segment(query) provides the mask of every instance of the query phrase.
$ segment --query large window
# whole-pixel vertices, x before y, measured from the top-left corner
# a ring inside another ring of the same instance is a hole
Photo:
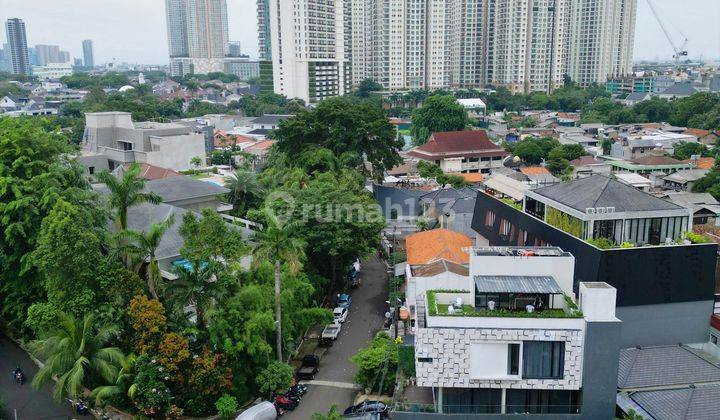
[[[541,414],[545,413],[562,414],[572,414],[580,412],[581,396],[581,391],[561,390],[541,390],[519,389],[508,389],[506,392],[506,413],[522,413]]]
[[[564,367],[565,343],[552,341],[525,341],[523,344],[523,379],[563,379]]]
[[[448,414],[452,414],[473,413],[477,414],[490,413],[501,413],[501,389],[443,388],[442,403],[443,413]]]

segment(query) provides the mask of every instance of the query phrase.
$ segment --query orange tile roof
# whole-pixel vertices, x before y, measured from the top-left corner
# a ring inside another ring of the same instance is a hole
[[[418,232],[406,237],[407,259],[408,264],[414,265],[419,264],[426,264],[443,259],[460,264],[467,264],[469,261],[469,255],[461,249],[472,246],[473,242],[471,238],[463,234],[444,229],[434,229],[428,231]]]
[[[164,168],[152,165],[145,163],[139,163],[138,165],[140,168],[139,177],[143,178],[147,180],[151,180],[164,179],[176,177],[182,177],[182,174],[171,169]],[[128,170],[132,164],[124,164],[123,167],[124,170]]]
[[[482,173],[458,173],[460,174],[455,174],[461,176],[466,182],[473,183],[479,183],[483,182],[484,178],[484,177]]]
[[[688,128],[682,133],[684,134],[693,135],[698,137],[699,138],[704,137],[712,133],[711,132],[711,131],[693,128]]]
[[[715,164],[715,159],[711,157],[700,157],[697,162],[697,166],[696,164],[697,169],[712,169]],[[681,161],[684,163],[694,163],[692,159],[688,159]]]
[[[551,173],[550,172],[547,168],[538,166],[531,166],[529,167],[524,167],[520,168],[520,170],[523,174],[528,175],[548,175]]]

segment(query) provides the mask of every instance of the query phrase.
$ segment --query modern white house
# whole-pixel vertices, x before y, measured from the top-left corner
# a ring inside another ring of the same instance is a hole
[[[191,126],[176,123],[140,122],[133,122],[129,112],[112,112],[86,113],[86,126],[83,138],[83,154],[80,158],[81,163],[92,156],[92,162],[98,162],[98,156],[105,156],[107,170],[114,170],[117,166],[135,162],[148,164],[178,171],[192,168],[191,160],[196,156],[204,162],[206,157],[205,134]],[[91,175],[95,171],[86,164]]]
[[[560,415],[576,415],[580,418],[612,418],[615,405],[615,388],[618,366],[620,322],[615,316],[616,289],[602,282],[579,282],[577,297],[573,290],[574,257],[556,247],[479,247],[470,249],[469,273],[463,286],[457,281],[435,282],[417,296],[414,317],[414,333],[416,384],[433,392],[434,412],[446,414],[533,414],[540,418],[556,418]]]

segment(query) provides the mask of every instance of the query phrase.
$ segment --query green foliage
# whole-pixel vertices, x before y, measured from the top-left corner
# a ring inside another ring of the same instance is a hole
[[[100,75],[91,75],[87,73],[77,72],[68,76],[63,76],[60,81],[72,89],[88,89],[96,87],[103,88],[118,88],[130,84],[130,80],[126,74],[110,72]]]
[[[224,419],[230,419],[234,417],[238,410],[238,403],[236,398],[227,394],[223,394],[215,403],[215,407],[219,416]]]
[[[250,249],[245,242],[240,230],[231,227],[221,218],[219,214],[211,209],[202,209],[200,219],[192,212],[185,212],[179,231],[184,241],[181,251],[181,255],[190,261],[223,261],[227,264],[238,263],[241,258],[249,253]]]
[[[284,114],[282,115],[294,114],[305,108],[305,103],[299,99],[293,99],[289,100],[284,96],[270,92],[263,92],[256,97],[247,95],[242,97],[239,101],[229,104],[229,109],[239,109],[245,115],[258,117],[264,114]]]
[[[468,123],[467,112],[463,106],[459,104],[453,96],[447,95],[433,95],[424,100],[422,107],[415,109],[412,113],[412,135],[416,145],[421,145],[425,143],[430,135],[436,132],[455,131],[464,130]]]
[[[706,156],[710,156],[711,154],[707,146],[701,143],[689,142],[682,141],[677,143],[673,147],[674,153],[673,158],[680,160],[690,159],[692,155]]]
[[[354,93],[356,96],[366,98],[370,96],[371,92],[374,92],[383,90],[383,86],[376,82],[371,79],[363,79],[360,83]]]
[[[458,175],[452,174],[443,174],[437,177],[437,182],[443,186],[450,184],[454,188],[458,189],[468,185],[468,184],[463,177]]]
[[[509,205],[518,210],[522,210],[522,203],[518,202],[517,202],[511,198],[500,198],[499,200],[508,205]]]
[[[618,246],[621,248],[628,249],[626,248],[631,248],[635,247],[635,244],[631,242],[629,242],[625,241],[627,242],[623,242]]]
[[[149,355],[143,355],[138,358],[136,362],[136,368],[137,372],[133,384],[135,388],[134,398],[133,400],[140,413],[150,417],[160,417],[171,408],[172,400],[172,396],[169,388],[163,381],[164,374],[162,371],[162,366]]]
[[[230,190],[228,194],[229,202],[233,204],[233,213],[242,217],[249,208],[256,208],[259,204],[262,194],[262,189],[255,174],[243,169],[237,169],[227,180],[224,186]]]
[[[601,249],[610,249],[616,247],[616,246],[615,242],[610,239],[602,237],[598,237],[600,238],[588,239],[587,242]]]
[[[504,146],[508,152],[519,157],[525,162],[532,165],[540,164],[542,161],[548,159],[551,151],[560,146],[560,143],[555,139],[551,137],[543,137],[539,138],[527,138],[519,142],[513,143],[505,143]]]
[[[551,207],[546,207],[546,222],[551,225],[572,235],[579,238],[583,236],[583,222],[579,219]]]
[[[260,392],[269,394],[274,391],[286,389],[290,386],[293,380],[294,374],[293,368],[286,363],[274,361],[259,373],[256,379]]]
[[[418,173],[421,177],[426,178],[435,178],[439,177],[443,175],[441,168],[436,164],[428,161],[420,160],[417,164]]]
[[[60,313],[55,329],[40,339],[31,343],[30,350],[46,363],[33,378],[32,385],[35,389],[39,389],[57,376],[57,382],[54,386],[53,397],[59,403],[63,397],[75,397],[81,394],[84,388],[91,388],[115,381],[119,364],[124,356],[119,348],[105,346],[118,333],[114,327],[96,324],[93,316],[89,314],[80,319]]]
[[[140,169],[139,165],[134,163],[130,167],[119,179],[107,171],[103,171],[98,175],[98,179],[105,184],[109,192],[109,206],[116,211],[115,218],[117,232],[127,230],[127,212],[130,207],[144,203],[157,204],[161,202],[161,198],[156,194],[152,192],[144,192],[145,187],[147,180],[139,176]]]
[[[45,292],[39,273],[31,256],[39,236],[43,220],[61,199],[84,210],[89,223],[99,227],[104,223],[96,201],[96,195],[92,192],[79,167],[73,163],[68,164],[62,156],[73,151],[66,137],[55,130],[51,120],[43,118],[0,118],[0,221],[0,263],[0,299],[3,303],[0,314],[7,323],[10,329],[25,335],[30,333],[24,324],[30,304],[44,301]]]
[[[356,156],[345,165],[365,174],[366,168],[358,158],[363,155],[372,166],[371,174],[375,176],[381,176],[383,172],[401,163],[402,160],[398,154],[403,145],[402,141],[396,138],[395,128],[390,123],[381,109],[364,102],[355,103],[343,98],[332,98],[320,102],[314,110],[301,110],[295,117],[282,122],[275,134],[277,151],[284,153],[294,158],[303,155],[307,150],[328,149],[338,160],[349,154]]]
[[[709,243],[713,241],[712,240],[706,236],[701,234],[697,234],[692,232],[685,232],[684,237],[692,243],[695,244]]]
[[[415,369],[415,346],[398,346],[398,363],[400,370],[406,378],[410,378],[415,377],[416,372]]]
[[[398,361],[398,344],[385,332],[381,330],[371,342],[369,346],[358,351],[358,353],[351,357],[351,361],[358,367],[358,371],[355,376],[354,380],[363,388],[373,390],[379,389],[381,381],[383,383],[381,393],[390,393],[394,389],[395,383],[395,379]]]
[[[328,414],[315,413],[312,415],[311,420],[341,420],[344,418],[338,410],[337,405],[333,404],[327,413]]]

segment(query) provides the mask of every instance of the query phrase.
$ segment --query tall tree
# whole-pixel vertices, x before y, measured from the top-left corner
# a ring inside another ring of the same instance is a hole
[[[186,306],[194,306],[196,315],[196,324],[200,329],[205,330],[207,325],[205,315],[208,308],[223,295],[225,291],[222,286],[215,277],[216,263],[210,263],[202,261],[191,261],[189,267],[179,266],[175,267],[175,274],[179,277],[166,285],[166,292],[170,300],[176,308],[181,310]]]
[[[162,278],[156,256],[156,252],[165,233],[174,223],[174,216],[171,216],[163,222],[153,224],[150,228],[148,232],[143,232],[128,230],[120,232],[120,235],[124,235],[129,241],[129,252],[136,260],[135,272],[139,273],[143,265],[147,264],[145,275],[148,289],[154,299],[158,299],[157,288]]]
[[[107,343],[114,337],[117,332],[113,327],[97,325],[92,315],[86,314],[81,320],[61,313],[56,329],[45,338],[32,342],[30,346],[31,350],[41,358],[45,360],[45,364],[37,373],[32,382],[33,387],[38,389],[52,380],[54,375],[58,377],[53,392],[55,400],[59,402],[65,396],[74,397],[82,394],[84,388],[88,387],[92,388],[101,385],[112,383],[117,378],[118,366],[125,357],[118,347],[106,347]]]
[[[294,117],[282,122],[275,132],[277,150],[294,158],[313,146],[330,150],[338,157],[347,152],[363,157],[370,163],[372,175],[379,177],[384,171],[403,162],[398,153],[403,145],[403,141],[397,138],[396,131],[381,108],[365,102],[354,102],[344,98],[332,98],[321,102],[312,110],[302,110]],[[354,168],[364,173],[368,171],[359,159],[352,162],[358,164]]]
[[[261,188],[255,175],[247,170],[238,169],[225,181],[225,187],[230,190],[228,196],[233,206],[233,212],[238,215],[242,215],[253,201],[259,197],[261,193]]]
[[[412,133],[414,141],[416,145],[421,145],[425,143],[430,135],[435,132],[453,131],[464,130],[468,123],[467,112],[463,106],[458,103],[454,96],[448,95],[433,95],[424,100],[420,108],[413,110],[412,115]]]
[[[267,207],[264,211],[266,226],[256,234],[256,240],[258,244],[254,251],[255,262],[259,263],[265,260],[274,262],[275,288],[276,348],[278,361],[282,362],[281,306],[280,302],[281,286],[281,264],[286,263],[293,273],[299,270],[304,253],[305,242],[296,235],[297,224],[285,223],[280,220],[272,210]]]
[[[159,204],[162,200],[158,195],[152,192],[143,192],[146,184],[147,180],[139,176],[140,168],[138,164],[132,164],[127,171],[123,173],[122,177],[119,179],[105,170],[98,175],[98,179],[106,185],[109,191],[109,197],[110,205],[116,212],[115,220],[119,231],[126,230],[127,228],[128,209],[133,206],[144,203]]]

